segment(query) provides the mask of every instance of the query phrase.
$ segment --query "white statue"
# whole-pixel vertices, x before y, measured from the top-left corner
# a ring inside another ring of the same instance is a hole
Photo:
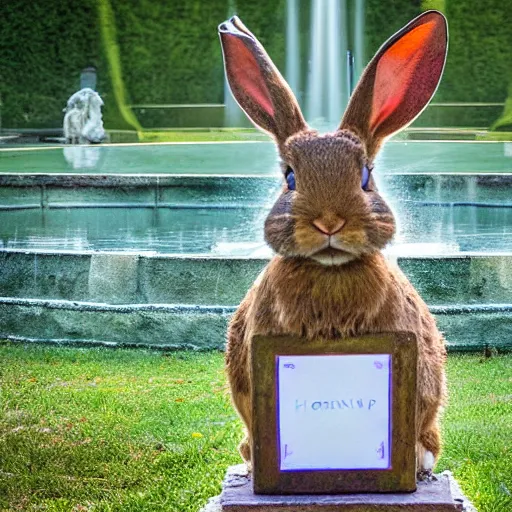
[[[65,113],[63,126],[66,143],[73,144],[93,144],[102,142],[106,137],[103,125],[101,107],[104,105],[103,101],[97,92],[89,88],[83,88],[70,97],[64,110]]]

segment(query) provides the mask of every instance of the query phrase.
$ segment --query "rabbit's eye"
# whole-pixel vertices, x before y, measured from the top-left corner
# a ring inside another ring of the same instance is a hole
[[[285,175],[285,176],[289,191],[290,190],[295,190],[296,186],[295,181],[294,171],[289,167],[288,168]]]
[[[369,170],[367,165],[364,165],[362,171],[362,181],[361,185],[363,189],[363,190],[367,191],[368,183],[369,185],[370,174],[370,170]]]

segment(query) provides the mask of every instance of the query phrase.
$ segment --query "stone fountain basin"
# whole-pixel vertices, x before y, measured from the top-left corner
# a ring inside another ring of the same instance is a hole
[[[128,174],[137,175],[150,173],[167,174],[274,176],[278,171],[278,162],[274,143],[265,141],[235,141],[231,142],[212,142],[140,144],[112,144],[96,146],[74,146],[0,147],[0,173],[73,173],[79,175],[85,172],[92,174]],[[388,142],[378,156],[375,166],[377,174],[391,173],[438,174],[447,173],[510,173],[512,169],[512,143],[503,142],[447,141],[403,141],[395,139]]]
[[[227,320],[270,256],[262,237],[262,221],[280,185],[276,178],[213,176],[120,176],[22,175],[0,175],[0,336],[25,340],[156,345],[165,347],[222,348]],[[512,206],[509,202],[512,180],[507,174],[465,175],[424,175],[396,174],[382,176],[381,186],[391,197],[401,223],[397,243],[388,250],[388,257],[395,259],[430,305],[452,348],[478,350],[488,345],[508,350],[512,328]]]

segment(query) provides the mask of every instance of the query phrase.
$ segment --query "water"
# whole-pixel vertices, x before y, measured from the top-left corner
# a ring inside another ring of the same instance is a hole
[[[244,115],[241,109],[232,95],[228,82],[226,78],[224,78],[224,126],[229,127],[237,127],[242,126],[241,120],[243,119]]]
[[[243,125],[242,121],[244,117],[244,114],[240,108],[232,95],[225,73],[224,74],[224,126],[229,127],[237,127]],[[236,4],[234,0],[228,0],[228,8],[227,19],[231,18],[236,12]]]
[[[333,128],[338,126],[344,110],[348,101],[348,91],[347,87],[342,85],[344,78],[347,84],[347,75],[346,68],[343,67],[343,58],[346,54],[347,50],[346,9],[346,0],[328,0],[327,5],[327,28],[326,32],[327,38],[327,93],[326,120]]]
[[[263,242],[263,221],[269,208],[196,209],[143,208],[75,208],[63,209],[0,211],[0,248],[61,251],[131,251],[178,255],[193,254],[216,256],[241,256],[264,257],[271,254]],[[512,252],[512,208],[416,206],[408,210],[408,214],[399,216],[399,232],[396,239],[396,247],[391,251],[403,255],[414,255],[424,256],[472,253],[495,253]]]
[[[270,142],[238,142],[232,143],[187,143],[114,145],[68,148],[57,147],[15,148],[0,148],[0,173],[78,173],[139,174],[205,174],[272,176],[278,175],[277,153],[274,144]],[[379,155],[375,167],[376,174],[397,173],[512,173],[512,143],[460,142],[411,142],[389,141]],[[75,149],[76,160],[66,159],[64,150]]]
[[[298,6],[299,0],[287,0],[287,14],[286,37],[286,79],[292,90],[297,97],[300,97],[300,58],[299,35]]]
[[[324,72],[323,65],[324,61],[323,34],[324,21],[323,18],[324,12],[322,0],[312,0],[311,35],[309,70],[307,93],[307,98],[308,102],[307,115],[308,121],[313,122],[322,118],[323,110],[322,92],[324,80]]]
[[[348,98],[346,71],[344,67],[345,55],[348,48],[347,39],[346,0],[312,0],[312,11],[310,45],[310,56],[307,95],[307,119],[315,126],[325,126],[333,130],[339,123]]]
[[[218,210],[207,209],[179,210],[163,208],[154,209],[150,208],[115,209],[103,208],[78,208],[74,209],[0,211],[0,248],[70,251],[136,251],[141,253],[184,254],[201,254],[218,252],[216,247],[227,248],[230,244],[263,243],[261,231],[257,226],[261,226],[263,222],[262,212],[254,209]]]
[[[364,30],[364,18],[365,0],[357,0],[353,3],[355,8],[354,15],[354,52],[355,81],[357,81],[363,70],[365,63]]]
[[[87,168],[71,168],[61,148],[0,148],[0,173],[19,173],[17,178],[8,178],[10,185],[0,187],[0,247],[7,249],[26,249],[88,251],[134,251],[167,254],[197,254],[221,256],[260,256],[270,254],[263,242],[263,221],[272,201],[272,191],[279,187],[276,150],[273,144],[264,142],[248,143],[127,145],[77,148],[77,155],[86,155]],[[428,255],[512,252],[512,182],[503,174],[512,172],[512,151],[507,143],[445,142],[389,142],[378,158],[375,171],[383,190],[396,212],[400,228],[396,241],[399,254]],[[46,177],[45,186],[30,176],[23,182],[23,173],[132,174],[120,183],[82,183],[82,187],[60,188],[60,176],[52,185]],[[32,205],[32,209],[9,209],[19,204]],[[121,203],[147,203],[130,209]],[[166,175],[176,175],[172,182],[161,178]],[[159,178],[138,177],[144,174],[153,174]],[[118,208],[106,207],[109,203],[118,203]],[[95,203],[89,208],[84,208],[82,203]],[[183,203],[189,203],[195,208],[183,208]],[[160,207],[154,207],[154,200],[158,197]],[[215,174],[230,178],[211,178]],[[484,173],[501,173],[490,177]],[[466,203],[480,203],[476,207]]]

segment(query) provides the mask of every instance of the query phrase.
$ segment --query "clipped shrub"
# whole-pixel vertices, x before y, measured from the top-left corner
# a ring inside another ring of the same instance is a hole
[[[29,3],[23,0],[10,0],[0,3],[0,93],[2,101],[2,127],[26,128],[31,127],[53,127],[62,125],[63,115],[62,111],[68,98],[78,89],[81,69],[88,66],[100,67],[100,46],[96,26],[96,0],[83,0],[76,2],[57,0],[33,0]]]
[[[512,59],[512,32],[510,25],[512,18],[510,3],[499,0],[487,0],[483,2],[476,0],[459,0],[457,1],[447,1],[445,13],[449,21],[450,37],[450,44],[447,64],[441,85],[436,98],[437,101],[477,102],[503,102],[507,96],[507,89]]]
[[[180,103],[221,103],[223,99],[223,80],[222,57],[217,35],[217,24],[226,17],[227,11],[226,1],[178,0],[163,2],[152,0],[140,0],[136,2],[130,2],[123,0],[112,0],[112,5],[116,20],[118,41],[121,51],[121,64],[131,104]]]

